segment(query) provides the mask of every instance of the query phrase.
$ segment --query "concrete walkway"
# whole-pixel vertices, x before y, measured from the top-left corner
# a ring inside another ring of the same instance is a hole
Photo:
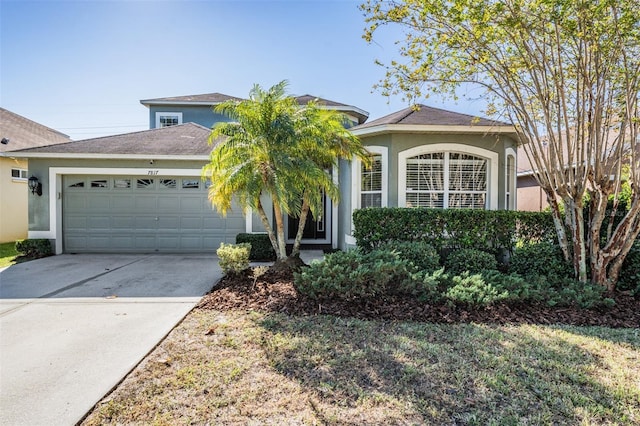
[[[140,361],[183,318],[222,275],[215,258],[207,255],[61,255],[12,266],[0,272],[0,425],[74,425]]]

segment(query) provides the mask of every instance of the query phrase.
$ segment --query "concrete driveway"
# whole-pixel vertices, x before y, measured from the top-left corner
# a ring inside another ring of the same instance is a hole
[[[61,255],[15,265],[0,272],[0,425],[74,425],[141,360],[151,351],[172,328],[183,318],[222,275],[216,258],[210,255]]]

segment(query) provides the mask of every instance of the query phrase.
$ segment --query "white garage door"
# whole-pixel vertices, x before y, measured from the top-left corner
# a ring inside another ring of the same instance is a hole
[[[237,234],[245,231],[245,221],[240,210],[236,209],[223,218],[213,210],[207,198],[206,186],[198,177],[100,176],[63,176],[63,250],[68,253],[81,252],[214,252],[221,242],[234,242]]]

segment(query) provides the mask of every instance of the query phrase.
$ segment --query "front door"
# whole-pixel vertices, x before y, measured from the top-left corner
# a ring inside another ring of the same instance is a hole
[[[330,221],[331,213],[330,202],[325,195],[323,198],[323,213],[321,217],[316,218],[309,212],[305,225],[303,234],[302,241],[308,243],[330,243],[329,238],[330,234],[328,228]],[[287,238],[292,243],[296,236],[299,224],[299,218],[295,218],[290,216],[287,219]]]

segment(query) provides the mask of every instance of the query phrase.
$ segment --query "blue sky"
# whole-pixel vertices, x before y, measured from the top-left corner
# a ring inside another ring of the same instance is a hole
[[[290,82],[289,92],[296,95],[309,94],[356,106],[370,113],[371,120],[408,106],[400,97],[387,99],[371,87],[383,77],[384,69],[374,64],[375,59],[387,59],[397,56],[394,40],[402,36],[399,30],[389,30],[379,34],[374,43],[368,44],[361,37],[366,23],[356,1],[266,1],[26,1],[0,0],[0,106],[79,139],[148,129],[148,109],[138,102],[142,99],[218,92],[245,98],[255,82],[267,88],[284,79]],[[456,103],[430,98],[422,103],[461,112],[481,115],[482,101]]]

